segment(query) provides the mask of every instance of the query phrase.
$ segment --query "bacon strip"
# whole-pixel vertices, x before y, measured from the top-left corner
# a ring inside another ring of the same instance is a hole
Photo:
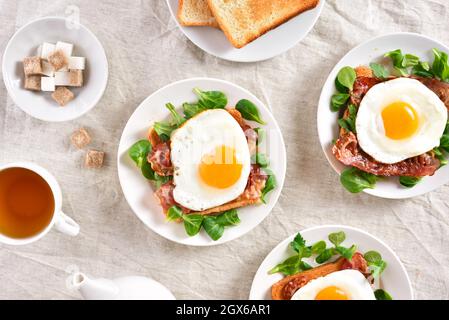
[[[440,162],[435,156],[433,151],[393,164],[385,164],[377,161],[363,151],[360,147],[356,136],[351,132],[341,129],[339,137],[332,149],[334,156],[341,162],[346,165],[355,167],[365,172],[371,173],[380,176],[405,176],[416,177],[429,176],[433,175],[440,166]],[[351,103],[358,107],[366,93],[375,85],[384,81],[376,78],[362,77],[358,77],[355,82],[351,96]],[[413,77],[425,85],[431,90],[436,93],[449,109],[449,85],[438,80],[419,77]],[[345,116],[348,116],[346,111]]]
[[[440,161],[435,156],[433,152],[429,152],[394,164],[386,164],[378,162],[364,152],[358,144],[356,136],[351,132],[347,132],[340,136],[333,147],[332,152],[339,161],[346,165],[355,167],[365,172],[371,173],[380,176],[405,176],[416,177],[429,176],[433,175],[440,165]]]
[[[148,156],[147,160],[151,165],[152,169],[160,176],[169,176],[173,175],[173,167],[171,162],[169,142],[164,142],[153,146],[152,152]]]

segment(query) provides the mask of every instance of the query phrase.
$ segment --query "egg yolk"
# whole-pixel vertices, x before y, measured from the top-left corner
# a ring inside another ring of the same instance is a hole
[[[396,102],[389,105],[383,109],[382,114],[383,123],[385,131],[386,136],[391,139],[395,140],[399,140],[408,138],[412,136],[417,130],[419,125],[419,121],[418,116],[414,108],[410,104],[403,102]]]
[[[206,155],[202,157],[199,167],[199,174],[203,182],[209,186],[221,189],[227,188],[235,184],[240,178],[243,166],[242,164],[237,162],[236,153],[235,149],[224,145],[215,148],[214,152]]]
[[[333,286],[329,286],[331,287],[327,287],[322,290],[316,295],[315,300],[349,300],[349,298],[344,291],[343,291],[337,287]]]

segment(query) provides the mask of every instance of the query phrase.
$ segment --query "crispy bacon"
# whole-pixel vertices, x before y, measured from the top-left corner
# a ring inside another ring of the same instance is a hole
[[[352,166],[366,172],[381,176],[409,176],[414,177],[429,176],[433,175],[440,165],[439,160],[435,158],[434,152],[430,152],[393,164],[386,164],[378,162],[364,152],[359,145],[356,136],[351,132],[346,132],[337,140],[332,150],[336,158],[345,165]]]
[[[341,268],[341,270],[351,269],[360,271],[360,272],[366,276],[369,276],[369,271],[368,267],[367,262],[364,257],[360,252],[355,252],[351,260],[349,260],[345,259]]]
[[[147,161],[151,164],[152,169],[160,176],[168,176],[173,175],[173,167],[171,162],[170,151],[170,146],[168,142],[164,142],[166,143],[161,143],[153,146],[152,152],[148,155]]]
[[[363,77],[357,77],[353,87],[353,90],[351,94],[351,103],[357,106],[359,106],[362,100],[365,95],[373,86],[382,82],[384,81],[382,80],[377,78],[371,77],[367,77],[361,76]]]

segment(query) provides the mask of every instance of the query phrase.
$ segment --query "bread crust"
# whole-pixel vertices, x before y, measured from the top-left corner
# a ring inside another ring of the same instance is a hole
[[[284,278],[273,285],[271,291],[273,300],[287,300],[284,294],[284,287],[290,282],[296,279],[304,278],[305,284],[309,283],[310,281],[337,271],[340,271],[344,262],[345,258],[340,258],[334,262],[324,264],[314,268],[292,275]]]
[[[219,28],[219,26],[216,20],[216,19],[210,22],[195,22],[184,20],[182,15],[184,2],[186,0],[179,0],[177,15],[177,18],[180,24],[184,26],[208,26],[216,28]]]
[[[296,16],[306,11],[310,10],[314,8],[318,5],[320,0],[304,0],[308,2],[304,7],[298,8],[298,9],[283,17],[281,17],[275,20],[270,24],[260,28],[256,34],[250,35],[246,37],[241,44],[234,36],[224,20],[220,17],[219,12],[215,6],[213,0],[207,0],[212,13],[217,21],[220,28],[225,34],[228,39],[234,47],[238,49],[242,48],[253,41],[257,39],[266,33],[279,26]]]

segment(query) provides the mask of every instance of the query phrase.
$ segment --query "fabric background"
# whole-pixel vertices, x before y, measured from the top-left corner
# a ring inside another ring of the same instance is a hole
[[[448,203],[449,185],[423,196],[403,201],[381,199],[363,194],[350,196],[340,185],[338,177],[328,164],[321,150],[316,129],[316,109],[321,88],[331,69],[346,52],[364,40],[386,33],[401,31],[419,32],[448,44],[449,1],[442,0],[328,0],[318,22],[306,39],[286,53],[266,62],[242,64],[224,61],[204,53],[185,38],[172,19],[164,0],[88,1],[52,1],[0,0],[0,48],[2,53],[8,40],[18,28],[33,19],[49,15],[64,15],[68,5],[73,4],[80,8],[81,21],[97,35],[106,50],[110,69],[109,84],[101,101],[90,113],[75,121],[64,123],[47,123],[31,118],[14,105],[1,80],[0,91],[0,163],[24,160],[33,161],[50,169],[60,182],[64,193],[63,210],[80,223],[82,231],[78,237],[71,238],[54,231],[38,242],[24,247],[0,246],[0,299],[65,299],[80,298],[79,294],[66,289],[67,268],[77,268],[96,277],[116,277],[124,275],[147,275],[163,283],[180,299],[246,299],[257,268],[272,248],[289,235],[304,228],[325,224],[346,224],[364,229],[388,243],[400,257],[408,270],[418,299],[449,299],[449,224]],[[195,76],[208,76],[220,78],[240,84],[271,105],[287,144],[288,164],[287,179],[278,204],[266,220],[251,232],[239,239],[218,247],[202,248],[187,247],[167,241],[145,227],[130,209],[122,194],[116,170],[116,151],[121,133],[128,118],[141,101],[157,89],[174,81]],[[77,151],[70,144],[69,135],[80,126],[86,126],[95,138],[92,146],[108,152],[104,168],[100,170],[87,170],[82,167],[83,152]]]

